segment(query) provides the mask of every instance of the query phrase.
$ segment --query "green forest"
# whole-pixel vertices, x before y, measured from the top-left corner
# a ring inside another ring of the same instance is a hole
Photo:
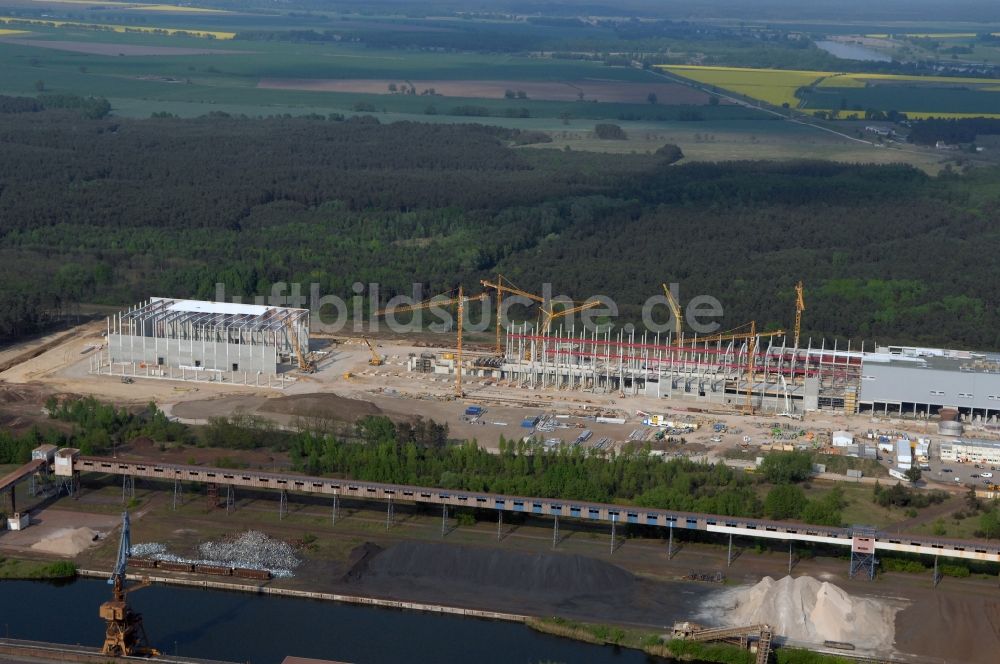
[[[296,282],[350,300],[355,282],[379,284],[379,302],[365,302],[370,309],[419,282],[427,295],[450,290],[460,283],[477,291],[479,279],[501,273],[526,290],[541,291],[543,282],[578,301],[602,293],[618,303],[617,325],[639,321],[641,304],[665,281],[679,283],[682,304],[694,295],[709,294],[722,301],[728,328],[755,318],[761,327],[791,326],[795,283],[805,281],[807,306],[803,336],[990,349],[1000,346],[995,268],[997,172],[986,169],[929,176],[913,167],[809,162],[684,163],[672,147],[653,154],[600,154],[520,145],[533,139],[516,130],[470,124],[381,123],[371,116],[237,118],[219,113],[197,119],[100,117],[100,103],[58,108],[6,100],[0,108],[0,338],[13,338],[41,330],[78,302],[123,306],[153,296],[212,298],[219,282],[229,295],[267,295],[275,282]]]

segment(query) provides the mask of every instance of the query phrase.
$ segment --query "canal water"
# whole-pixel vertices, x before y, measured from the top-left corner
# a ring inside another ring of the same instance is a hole
[[[816,46],[821,49],[839,58],[843,59],[860,61],[891,62],[892,58],[884,53],[859,45],[833,41],[816,41]]]
[[[668,661],[646,656],[641,652],[587,644],[538,633],[518,624],[301,599],[159,585],[138,590],[130,599],[134,609],[142,613],[151,644],[165,653],[258,664],[279,664],[286,655],[336,660],[358,664],[418,663],[532,664],[543,663],[645,664]],[[110,588],[102,579],[80,579],[62,584],[34,581],[0,581],[0,634],[14,638],[96,646],[103,641],[104,623],[98,617],[98,606],[109,598]]]

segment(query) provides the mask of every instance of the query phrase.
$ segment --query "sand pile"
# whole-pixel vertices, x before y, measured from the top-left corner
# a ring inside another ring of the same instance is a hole
[[[899,608],[877,600],[852,596],[836,586],[807,576],[794,578],[787,576],[777,581],[768,576],[751,588],[739,589],[730,595],[731,606],[722,619],[733,626],[765,623],[771,625],[776,634],[795,641],[818,643],[828,640],[852,643],[860,649],[891,650],[894,639],[894,626],[895,614]]]
[[[79,528],[60,528],[43,539],[33,544],[31,549],[65,556],[75,556],[96,543],[100,533],[89,528],[83,527]]]

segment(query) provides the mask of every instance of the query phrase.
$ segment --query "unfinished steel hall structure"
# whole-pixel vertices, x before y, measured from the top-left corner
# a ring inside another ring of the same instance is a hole
[[[646,332],[577,332],[558,329],[549,334],[526,325],[512,328],[506,332],[506,352],[502,360],[481,362],[474,372],[530,388],[570,389],[604,393],[701,400],[709,404],[745,405],[750,398],[754,411],[800,413],[805,410],[828,409],[855,411],[863,356],[862,349],[814,347],[808,341],[805,348],[788,347],[783,337],[750,340],[700,341],[693,335],[679,340],[669,333],[657,334]],[[750,346],[755,351],[752,364],[746,357]]]
[[[524,324],[507,331],[503,356],[479,358],[470,373],[503,381],[511,385],[531,389],[563,389],[690,400],[748,408],[760,413],[797,414],[813,410],[830,410],[848,413],[869,412],[929,417],[948,407],[957,410],[961,420],[991,424],[1000,423],[1000,355],[994,353],[904,346],[859,346],[805,342],[797,348],[782,334],[761,334],[723,341],[683,334],[680,339],[670,333],[573,331],[561,329],[548,333]],[[450,372],[444,361],[423,371]],[[411,369],[420,370],[411,360]]]
[[[278,386],[284,382],[283,373],[296,367],[299,359],[309,353],[309,310],[295,308],[162,298],[156,297],[109,317],[107,321],[107,343],[103,352],[96,354],[91,361],[91,372],[155,378],[216,381],[243,384]]]

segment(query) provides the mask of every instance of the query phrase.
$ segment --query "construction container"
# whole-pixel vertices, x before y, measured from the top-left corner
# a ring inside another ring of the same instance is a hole
[[[30,517],[29,513],[16,512],[11,516],[7,518],[7,528],[12,531],[18,531],[26,529],[30,524]]]
[[[470,416],[478,417],[484,412],[484,408],[480,406],[473,405],[466,408],[465,415]]]
[[[37,447],[31,452],[31,460],[42,460],[47,462],[50,464],[54,462],[55,457],[58,447],[51,444],[44,444]]]

